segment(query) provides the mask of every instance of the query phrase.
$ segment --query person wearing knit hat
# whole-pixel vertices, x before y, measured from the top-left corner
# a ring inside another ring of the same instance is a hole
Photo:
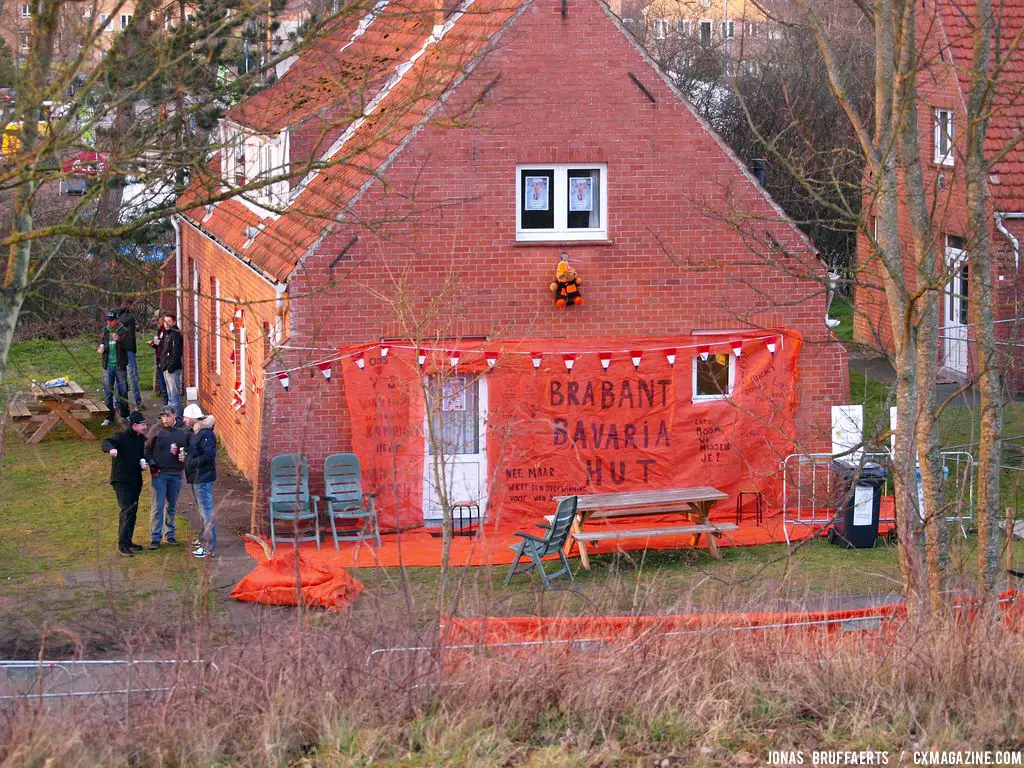
[[[214,517],[213,485],[216,480],[216,464],[217,440],[214,431],[215,421],[213,415],[204,415],[198,404],[192,403],[185,408],[183,413],[184,423],[189,432],[188,442],[184,458],[186,480],[192,487],[196,506],[202,521],[200,537],[194,542],[193,556],[197,558],[205,558],[213,555],[216,547],[216,527]]]
[[[125,423],[125,429],[105,439],[102,444],[102,449],[111,456],[110,483],[115,492],[119,507],[118,552],[125,557],[133,557],[135,552],[140,551],[144,548],[132,541],[136,522],[138,502],[142,486],[142,474],[147,465],[144,455],[146,428],[145,417],[138,411],[129,415]]]

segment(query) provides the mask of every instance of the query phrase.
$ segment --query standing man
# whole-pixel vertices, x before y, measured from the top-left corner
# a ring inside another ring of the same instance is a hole
[[[114,390],[116,385],[118,409],[122,418],[127,418],[129,413],[127,394],[127,369],[128,359],[123,330],[120,324],[116,309],[107,312],[107,325],[102,334],[97,348],[103,367],[103,384],[105,400],[108,410],[108,417],[102,422],[102,426],[108,426],[116,422],[114,406]]]
[[[158,550],[162,536],[168,545],[176,545],[175,528],[176,503],[181,489],[183,461],[179,457],[180,451],[187,447],[188,434],[176,426],[177,411],[169,405],[161,409],[158,423],[148,433],[145,445],[145,457],[152,474],[151,486],[154,498],[150,532],[151,536],[150,550]]]
[[[119,507],[118,550],[119,554],[126,557],[133,557],[135,551],[140,551],[144,548],[132,541],[136,522],[138,503],[142,485],[142,474],[147,464],[144,457],[146,426],[144,415],[135,411],[127,419],[124,430],[113,435],[103,441],[102,447],[112,458],[111,464],[110,483],[115,492]]]
[[[148,343],[154,350],[155,356],[155,376],[158,390],[162,398],[163,405],[167,405],[168,401],[166,385],[163,374],[163,370],[160,364],[160,356],[162,344],[165,334],[162,312],[157,311],[154,321],[156,326],[156,333]]]
[[[127,367],[128,381],[135,399],[136,409],[143,410],[143,404],[139,381],[138,366],[137,361],[136,320],[132,310],[133,300],[129,297],[124,298],[118,311],[118,318],[124,333],[124,343],[127,354]]]
[[[182,399],[183,389],[183,337],[173,314],[167,313],[164,317],[164,337],[161,343],[160,352],[160,365],[163,370],[168,399],[168,405],[175,409],[177,421],[180,425],[183,416]]]
[[[216,480],[216,461],[217,441],[213,430],[215,421],[212,414],[204,416],[198,404],[192,403],[184,409],[184,420],[186,427],[190,430],[186,454],[184,458],[186,479],[193,487],[196,504],[202,520],[202,533],[199,539],[199,543],[192,553],[195,558],[203,558],[214,555],[216,544],[216,528],[214,517],[213,485]]]

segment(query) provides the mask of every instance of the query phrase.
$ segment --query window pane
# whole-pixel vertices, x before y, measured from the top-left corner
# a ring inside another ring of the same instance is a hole
[[[729,395],[729,354],[709,355],[706,362],[697,357],[697,387],[695,395],[699,396],[716,395]]]
[[[444,455],[479,454],[479,420],[478,403],[479,379],[462,376],[430,376],[429,380],[428,393],[434,440],[428,442],[430,455],[435,455],[435,445],[441,447]]]
[[[570,229],[589,228],[601,228],[600,213],[601,202],[600,197],[600,169],[576,169],[567,171],[567,224]]]
[[[537,170],[524,168],[521,172],[520,229],[554,229],[554,207],[553,203],[554,185],[554,169]]]

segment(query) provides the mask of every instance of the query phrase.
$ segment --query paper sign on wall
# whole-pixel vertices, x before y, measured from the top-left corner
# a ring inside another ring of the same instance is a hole
[[[569,207],[570,211],[579,212],[590,212],[593,208],[593,179],[588,176],[584,177],[571,177],[569,180]]]
[[[841,405],[832,407],[832,456],[842,455],[841,461],[851,464],[859,464],[863,454],[863,405]]]

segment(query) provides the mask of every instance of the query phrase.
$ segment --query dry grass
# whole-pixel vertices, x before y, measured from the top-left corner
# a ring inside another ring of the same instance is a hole
[[[208,648],[201,629],[181,633],[180,656],[215,660],[218,671],[193,667],[141,678],[137,683],[174,685],[170,694],[151,697],[83,699],[40,706],[27,701],[1,712],[0,766],[350,766],[373,765],[422,766],[725,765],[761,763],[770,749],[882,749],[893,755],[920,748],[1020,749],[1024,735],[1019,714],[1019,691],[1024,689],[1024,645],[1000,625],[905,627],[894,641],[884,643],[850,633],[839,643],[780,636],[692,635],[670,641],[644,638],[617,646],[570,650],[563,646],[509,655],[508,651],[439,657],[433,653],[397,654],[367,663],[373,647],[431,644],[436,638],[416,632],[401,614],[356,617],[274,612],[279,622],[238,646]]]

